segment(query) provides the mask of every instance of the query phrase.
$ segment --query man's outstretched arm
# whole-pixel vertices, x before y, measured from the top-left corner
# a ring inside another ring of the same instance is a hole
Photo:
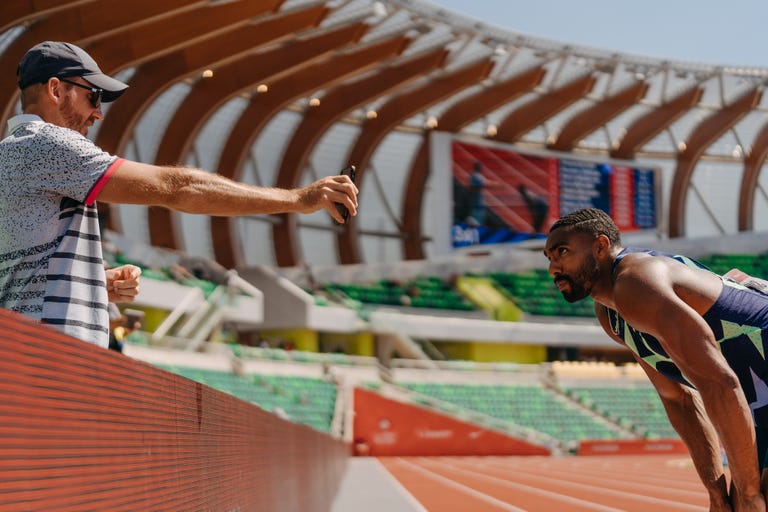
[[[199,169],[184,167],[158,166],[126,160],[119,165],[98,195],[98,201],[119,204],[139,204],[161,206],[181,212],[221,216],[291,213],[309,213],[326,209],[336,221],[344,222],[336,207],[336,203],[344,204],[353,216],[357,213],[357,188],[348,177],[336,175],[324,177],[304,187],[289,189],[262,187],[245,184]]]

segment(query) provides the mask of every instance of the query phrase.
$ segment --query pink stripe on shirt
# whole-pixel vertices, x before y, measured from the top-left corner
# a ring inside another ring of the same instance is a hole
[[[116,170],[125,160],[124,158],[117,158],[107,169],[101,177],[92,188],[85,201],[85,205],[92,206],[101,191]]]

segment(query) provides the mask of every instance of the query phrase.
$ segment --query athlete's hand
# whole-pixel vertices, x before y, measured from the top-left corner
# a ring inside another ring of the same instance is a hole
[[[732,485],[731,498],[730,497],[731,504],[731,508],[719,509],[713,509],[716,510],[723,510],[735,512],[766,512],[766,503],[762,494],[753,495],[748,497],[746,496],[741,496],[737,489],[734,490]]]
[[[722,494],[718,492],[710,492],[709,497],[710,501],[709,508],[709,512],[733,512],[733,508],[731,506],[731,501],[730,497],[726,494]]]

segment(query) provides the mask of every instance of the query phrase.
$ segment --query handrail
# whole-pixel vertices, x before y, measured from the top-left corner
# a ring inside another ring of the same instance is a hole
[[[167,335],[172,327],[193,304],[201,300],[205,300],[202,291],[198,288],[192,288],[182,300],[174,307],[170,313],[161,323],[156,330],[152,334],[150,339],[154,342],[158,342]]]

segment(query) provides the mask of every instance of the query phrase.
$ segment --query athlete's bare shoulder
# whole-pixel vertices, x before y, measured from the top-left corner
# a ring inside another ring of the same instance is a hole
[[[650,255],[646,253],[635,253],[626,256],[618,265],[616,271],[616,286],[624,290],[624,296],[632,297],[635,292],[644,289],[654,289],[659,293],[665,293],[672,292],[685,302],[701,313],[705,311],[716,301],[722,290],[722,281],[721,277],[708,270],[688,265],[671,257]]]

